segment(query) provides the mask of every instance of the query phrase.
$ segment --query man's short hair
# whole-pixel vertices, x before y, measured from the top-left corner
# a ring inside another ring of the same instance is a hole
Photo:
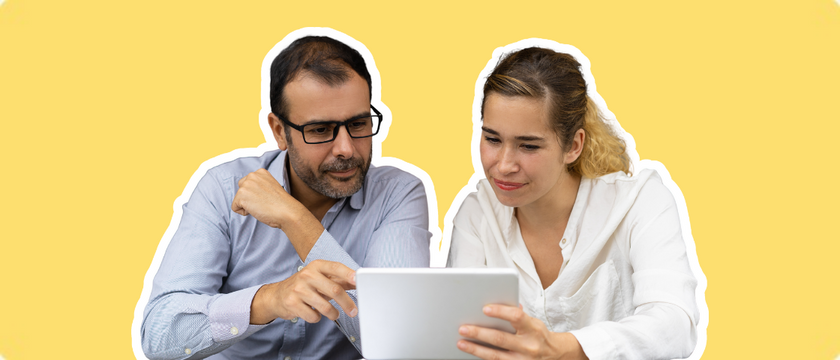
[[[283,92],[286,85],[293,80],[300,72],[305,71],[327,84],[332,86],[342,84],[350,78],[349,68],[354,71],[368,83],[369,96],[371,92],[371,77],[366,66],[364,59],[359,52],[345,44],[332,38],[324,36],[307,36],[296,40],[278,54],[271,64],[270,73],[270,102],[272,114],[288,120],[288,105]]]

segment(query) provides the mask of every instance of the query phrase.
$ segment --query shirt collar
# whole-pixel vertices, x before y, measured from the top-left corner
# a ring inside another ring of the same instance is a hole
[[[288,151],[285,150],[280,152],[276,159],[270,163],[267,169],[271,175],[275,178],[286,191],[290,193],[290,185],[289,176],[286,165],[288,160]],[[359,210],[363,207],[365,198],[364,194],[365,192],[365,184],[363,184],[362,188],[358,191],[350,196],[350,206],[354,209]],[[373,167],[372,164],[367,174],[369,175]],[[343,203],[345,199],[341,199],[337,204]]]
[[[359,191],[358,191],[350,196],[350,204],[349,204],[352,208],[356,210],[360,210],[363,206],[365,201],[365,191],[370,173],[373,168],[373,164],[369,168],[367,173],[365,177],[365,181]]]

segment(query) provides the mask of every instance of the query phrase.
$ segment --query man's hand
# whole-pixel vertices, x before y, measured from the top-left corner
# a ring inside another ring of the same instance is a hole
[[[247,175],[238,181],[239,188],[233,200],[231,208],[235,212],[244,216],[250,215],[269,226],[282,229],[282,225],[293,221],[303,212],[309,213],[307,209],[298,201],[292,197],[266,169],[260,169]]]
[[[298,317],[310,323],[317,323],[323,315],[335,321],[339,316],[339,312],[328,300],[335,300],[348,316],[353,317],[357,315],[357,307],[345,290],[355,289],[355,271],[340,263],[322,260],[316,260],[307,265],[300,271],[283,281],[262,286],[256,293],[251,305],[250,323],[255,324],[265,324],[277,318],[289,320]]]
[[[461,326],[459,330],[460,335],[485,342],[503,349],[499,350],[493,349],[465,340],[459,340],[457,344],[459,349],[483,359],[588,359],[574,335],[567,333],[558,333],[550,332],[540,320],[529,316],[519,307],[500,305],[488,305],[483,308],[485,315],[509,321],[516,331],[516,335],[493,329],[468,325]]]

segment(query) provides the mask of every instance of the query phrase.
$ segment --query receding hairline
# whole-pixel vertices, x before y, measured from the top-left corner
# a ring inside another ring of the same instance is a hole
[[[333,87],[337,87],[345,84],[351,80],[354,75],[359,78],[367,84],[367,81],[351,67],[342,61],[336,61],[336,65],[340,66],[345,71],[346,77],[338,78],[334,81],[332,81],[322,76],[320,76],[315,72],[311,70],[303,68],[298,70],[289,80],[285,85],[284,88],[293,82],[308,78],[312,79],[320,83]]]

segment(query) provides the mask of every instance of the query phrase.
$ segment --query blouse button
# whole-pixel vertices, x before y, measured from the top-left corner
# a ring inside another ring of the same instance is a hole
[[[564,238],[561,240],[561,244],[565,244],[567,242],[566,238]]]

